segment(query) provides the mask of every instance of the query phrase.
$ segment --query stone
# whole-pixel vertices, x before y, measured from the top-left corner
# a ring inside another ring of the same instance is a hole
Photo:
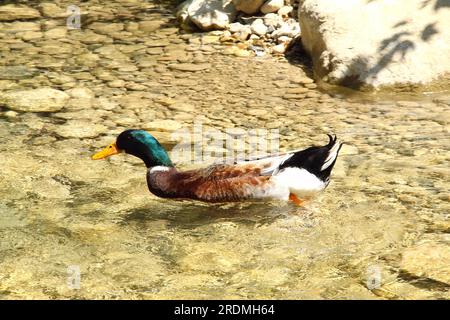
[[[263,14],[272,13],[276,12],[283,7],[284,3],[284,0],[268,0],[261,6],[260,10]]]
[[[249,57],[251,54],[251,52],[247,50],[239,48],[236,47],[236,48],[233,53],[236,57]]]
[[[151,131],[149,131],[150,134],[167,150],[171,150],[174,146],[178,144],[180,142],[175,138],[177,137],[173,137],[171,132]]]
[[[168,109],[172,110],[188,112],[193,113],[197,110],[197,109],[198,108],[193,105],[187,103],[181,102],[175,102],[173,103],[168,105]],[[160,101],[160,103],[164,104],[164,103]]]
[[[359,88],[363,86],[372,88],[405,84],[423,84],[439,78],[450,72],[450,60],[441,58],[450,56],[450,41],[442,41],[450,38],[450,10],[448,6],[435,7],[435,1],[414,0],[397,2],[360,0],[332,2],[325,0],[302,0],[299,7],[299,19],[301,26],[303,47],[311,55],[316,76],[326,82]]]
[[[80,39],[80,41],[86,44],[94,44],[105,43],[109,43],[114,42],[110,38],[104,35],[98,34],[94,32],[85,31],[83,35]]]
[[[183,127],[182,126],[179,122],[173,120],[167,119],[165,120],[157,120],[147,123],[143,124],[144,129],[151,131],[157,131],[168,132],[175,131]]]
[[[39,8],[42,13],[43,17],[56,18],[60,18],[69,16],[70,13],[56,5],[55,3],[46,2],[44,3],[39,4]]]
[[[70,97],[80,99],[91,99],[95,97],[95,96],[91,89],[84,87],[76,87],[66,91],[70,96]]]
[[[277,13],[278,13],[279,16],[284,17],[288,17],[291,12],[293,11],[293,7],[291,6],[284,6],[280,8]]]
[[[277,41],[280,45],[281,43],[286,44],[287,44],[293,39],[287,36],[281,36],[279,37],[278,37]]]
[[[187,0],[178,7],[176,15],[183,29],[189,30],[195,27],[205,31],[226,29],[234,19],[237,12],[235,7],[231,0]]]
[[[283,20],[278,14],[272,13],[268,13],[263,17],[264,21],[264,24],[269,27],[273,27],[275,29],[281,26],[283,22]]]
[[[283,54],[286,50],[286,45],[282,43],[283,44],[279,44],[272,47],[272,52],[274,53]]]
[[[441,244],[437,241],[433,243],[422,242],[405,250],[402,255],[402,260],[400,265],[401,269],[412,275],[419,277],[426,277],[450,285],[450,267],[449,263],[450,259],[450,251],[447,244]]]
[[[25,6],[10,4],[8,5],[1,5],[0,8],[0,21],[4,21],[23,20],[40,18],[41,16],[39,11],[35,9]]]
[[[13,33],[29,31],[40,31],[41,27],[39,23],[31,22],[13,21],[15,22],[9,23],[4,23],[1,28],[3,32],[4,31],[5,31]]]
[[[18,115],[18,113],[14,111],[10,110],[7,111],[2,114],[6,117],[11,118],[16,118]]]
[[[271,37],[276,39],[282,36],[287,36],[291,38],[293,38],[299,35],[300,33],[300,26],[295,20],[291,19],[287,20],[289,21],[283,22],[282,22],[279,28],[277,28],[273,33],[272,31]]]
[[[247,27],[249,27],[238,22],[235,22],[230,24],[228,29],[231,33],[235,33],[240,31]]]
[[[21,38],[25,41],[35,40],[43,37],[43,33],[42,32],[34,31],[26,31],[20,34]]]
[[[212,66],[211,65],[207,63],[201,64],[180,63],[179,63],[177,64],[169,64],[168,66],[170,69],[182,71],[193,72],[205,70],[210,68]]]
[[[116,79],[116,80],[109,81],[108,83],[108,87],[113,88],[121,88],[125,87],[125,84],[126,82],[120,79]]]
[[[164,22],[163,21],[159,21],[147,20],[148,21],[143,20],[145,21],[141,21],[138,23],[139,29],[140,30],[147,33],[153,32],[157,30],[162,26]]]
[[[256,109],[252,108],[247,110],[247,114],[251,116],[259,117],[263,117],[267,115],[268,113],[268,111],[264,109]]]
[[[95,22],[89,25],[89,29],[93,30],[97,33],[107,35],[124,30],[124,27],[123,23],[107,23]]]
[[[63,38],[67,36],[67,27],[56,27],[58,28],[54,28],[45,32],[44,35],[47,38],[52,39],[56,39]]]
[[[293,88],[288,88],[286,91],[286,93],[291,94],[300,94],[307,93],[309,90],[307,88],[301,87],[297,87]]]
[[[106,126],[100,124],[92,123],[91,121],[83,120],[68,120],[64,125],[56,126],[55,133],[64,138],[92,138],[96,137],[105,132],[106,132],[107,128]]]
[[[233,38],[234,37],[238,39],[243,41],[247,40],[249,36],[250,36],[252,32],[250,26],[246,25],[242,28],[242,29],[233,34]]]
[[[38,74],[40,73],[37,69],[31,68],[24,66],[0,66],[0,80],[14,80],[27,79],[32,78]]]
[[[263,4],[265,0],[232,0],[233,4],[235,5],[236,9],[243,12],[247,14],[254,14],[258,12],[260,8]]]
[[[0,105],[5,105],[8,109],[26,112],[55,112],[62,109],[69,98],[68,94],[62,91],[47,87],[29,90],[11,91],[0,93]]]
[[[262,19],[256,19],[251,25],[251,31],[255,34],[259,36],[262,36],[266,34],[268,30],[268,27],[264,24]]]

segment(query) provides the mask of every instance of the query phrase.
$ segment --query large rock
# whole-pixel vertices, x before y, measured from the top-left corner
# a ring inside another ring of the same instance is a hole
[[[56,112],[63,108],[69,98],[69,95],[62,91],[50,88],[40,88],[38,89],[27,90],[9,91],[4,93],[0,93],[0,105],[3,105],[12,110],[27,112]]]
[[[196,27],[206,31],[222,29],[226,29],[236,16],[236,9],[231,0],[187,0],[178,7],[177,13],[177,17],[183,29],[191,29]]]
[[[300,0],[299,17],[302,33],[302,44],[312,57],[316,76],[328,82],[357,87],[364,85],[374,87],[389,85],[412,83],[426,83],[450,72],[450,60],[442,57],[450,57],[450,6],[448,1],[431,0],[383,1],[352,0],[340,1],[317,0]]]
[[[417,277],[426,277],[443,283],[450,284],[450,251],[447,243],[428,243],[424,242],[405,250],[402,256],[401,264],[400,266],[402,270]]]
[[[263,14],[272,13],[276,12],[284,6],[284,0],[268,0],[261,6],[260,10]]]
[[[21,19],[33,19],[41,17],[39,11],[32,8],[26,6],[22,6],[11,4],[7,5],[1,5],[0,8],[0,21],[11,21]]]
[[[237,10],[241,11],[247,14],[253,14],[257,13],[265,1],[266,0],[232,0]]]

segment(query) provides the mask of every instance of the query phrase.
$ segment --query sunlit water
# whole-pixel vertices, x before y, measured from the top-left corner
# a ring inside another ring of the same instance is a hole
[[[307,79],[309,69],[276,57],[240,58],[220,54],[224,46],[210,35],[202,39],[202,34],[179,36],[169,10],[160,5],[115,1],[103,7],[89,0],[90,13],[107,16],[107,12],[133,12],[134,16],[112,21],[110,16],[103,19],[105,23],[124,23],[130,31],[112,31],[96,42],[85,42],[87,29],[72,31],[62,38],[23,40],[18,32],[0,30],[0,63],[4,66],[24,66],[37,69],[37,74],[21,79],[1,79],[0,90],[48,87],[65,90],[75,87],[88,87],[96,97],[73,98],[66,108],[54,113],[11,112],[3,107],[0,116],[0,298],[13,299],[21,298],[168,299],[182,298],[331,299],[335,298],[390,299],[449,298],[450,278],[448,267],[449,223],[450,97],[448,93],[410,96],[409,101],[395,101],[378,96],[360,99],[345,96],[325,94],[312,87],[301,99],[284,96],[288,89],[300,86],[298,78]],[[332,175],[332,183],[321,196],[301,208],[289,203],[211,205],[188,201],[179,202],[157,198],[148,192],[145,180],[145,167],[136,159],[123,155],[103,161],[91,161],[90,155],[114,140],[117,133],[128,127],[145,128],[148,122],[164,119],[175,120],[190,131],[196,120],[223,131],[229,128],[276,128],[280,130],[281,152],[327,142],[325,133],[336,133],[345,143]],[[141,20],[162,21],[161,26],[149,35],[134,31],[133,24]],[[209,68],[195,73],[170,69],[168,63],[210,64]],[[79,266],[81,273],[79,290],[68,285],[68,266]],[[188,112],[168,107],[167,98],[196,106]],[[75,127],[95,133],[78,136],[70,130]],[[41,19],[44,28],[52,28],[52,19]],[[47,49],[56,43],[61,49]],[[97,51],[106,46],[111,52]],[[116,86],[111,81],[124,80]]]

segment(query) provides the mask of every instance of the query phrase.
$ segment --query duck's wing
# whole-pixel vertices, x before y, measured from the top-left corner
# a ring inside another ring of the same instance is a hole
[[[232,165],[226,164],[215,164],[203,169],[197,170],[197,174],[213,179],[222,179],[247,176],[269,176],[275,173],[278,168],[294,154],[290,152],[281,155],[271,156],[238,162]]]
[[[271,181],[271,174],[279,165],[283,158],[276,157],[263,159],[231,165],[224,164],[214,165],[201,169],[179,172],[176,177],[176,184],[177,194],[182,195],[187,198],[192,198],[212,202],[238,201],[252,199],[275,198],[283,198],[287,196],[287,190],[279,190],[280,188]]]

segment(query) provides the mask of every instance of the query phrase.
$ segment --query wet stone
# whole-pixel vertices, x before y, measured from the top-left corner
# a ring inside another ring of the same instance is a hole
[[[40,73],[37,69],[31,68],[24,66],[0,66],[0,80],[12,80],[27,79],[32,78],[38,74]]]
[[[403,257],[401,263],[401,268],[410,274],[420,277],[426,277],[450,285],[450,268],[448,262],[450,259],[450,252],[447,245],[436,243],[422,243],[408,249],[403,253]]]
[[[168,67],[174,70],[184,71],[189,72],[193,72],[205,70],[210,68],[212,66],[211,65],[207,63],[203,64],[192,64],[184,63],[180,63],[178,64],[169,64]]]
[[[182,126],[179,122],[172,120],[154,120],[156,121],[149,122],[144,124],[144,128],[147,130],[154,131],[163,131],[169,132],[177,130],[181,128]]]
[[[35,19],[40,17],[40,14],[38,10],[25,6],[11,4],[9,5],[1,5],[0,8],[0,21],[24,20],[31,19]]]
[[[0,93],[0,103],[13,110],[27,112],[53,112],[58,111],[63,108],[69,97],[65,92],[50,88],[38,88],[40,89],[15,91]]]
[[[290,88],[286,90],[286,93],[291,94],[300,94],[307,93],[309,90],[306,88],[302,87],[299,87],[295,88]]]
[[[66,138],[94,138],[107,131],[107,129],[104,125],[92,123],[91,121],[75,120],[69,120],[63,125],[56,127],[55,133],[60,136]]]

